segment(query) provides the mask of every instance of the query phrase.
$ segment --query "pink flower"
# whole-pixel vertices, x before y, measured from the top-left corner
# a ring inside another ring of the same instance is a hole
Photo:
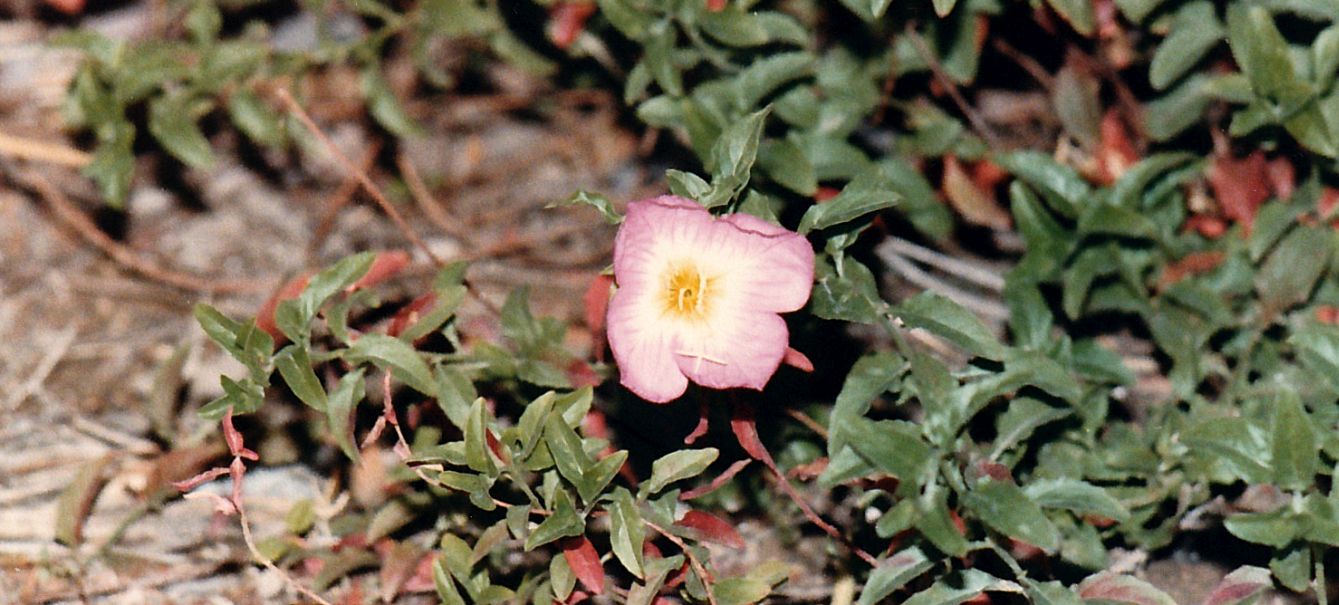
[[[743,387],[762,390],[788,352],[788,327],[778,314],[800,309],[809,297],[814,275],[814,251],[802,236],[749,215],[734,214],[718,220],[695,202],[672,195],[631,203],[615,241],[614,268],[618,288],[609,305],[607,321],[608,340],[621,373],[621,384],[646,400],[663,404],[684,394],[689,379],[701,385],[719,389]]]

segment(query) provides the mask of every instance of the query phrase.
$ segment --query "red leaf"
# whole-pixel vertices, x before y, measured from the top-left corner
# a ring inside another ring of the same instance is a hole
[[[1100,123],[1100,145],[1097,156],[1104,184],[1110,184],[1116,180],[1138,161],[1138,155],[1130,139],[1128,131],[1117,110],[1111,108],[1103,116]]]
[[[1032,544],[1015,539],[1010,538],[1010,552],[1013,557],[1020,561],[1032,561],[1037,560],[1045,555],[1045,551]]]
[[[1203,605],[1234,605],[1245,601],[1258,594],[1265,589],[1272,587],[1273,583],[1269,570],[1258,567],[1248,566],[1242,566],[1225,576],[1205,601]]]
[[[240,457],[234,457],[229,467],[229,473],[231,480],[231,501],[238,509],[242,508],[242,488],[245,471],[245,466]]]
[[[1192,253],[1167,265],[1164,269],[1158,281],[1159,287],[1165,289],[1187,277],[1201,274],[1211,271],[1219,266],[1225,258],[1225,254],[1220,251],[1205,251]]]
[[[1267,173],[1267,164],[1263,153],[1259,149],[1247,157],[1240,159],[1217,155],[1207,174],[1208,182],[1225,218],[1246,225],[1249,229],[1259,208],[1270,195],[1269,181]]]
[[[1144,581],[1130,576],[1108,572],[1103,572],[1085,579],[1079,586],[1079,596],[1085,600],[1099,600],[1142,605],[1161,605],[1175,602],[1163,592]]]
[[[43,0],[47,5],[67,15],[76,15],[81,14],[85,6],[85,0]]]
[[[419,321],[422,312],[436,304],[437,298],[435,293],[429,292],[418,297],[398,310],[387,328],[387,334],[396,338],[410,327]]]
[[[1339,206],[1339,189],[1331,187],[1325,187],[1322,191],[1319,199],[1317,203],[1317,212],[1322,218],[1334,210],[1336,206]]]
[[[181,492],[188,492],[203,484],[229,473],[229,469],[222,467],[215,467],[202,472],[188,479],[170,483],[174,488]]]
[[[807,373],[813,372],[814,368],[812,361],[801,352],[791,347],[787,347],[783,359],[784,364],[789,365]]]
[[[1201,235],[1210,239],[1216,239],[1224,234],[1227,228],[1226,223],[1220,218],[1203,214],[1194,214],[1187,219],[1185,223],[1185,229],[1196,231]]]
[[[510,464],[510,460],[498,439],[491,430],[485,430],[486,443],[493,454],[495,456],[505,464]]]
[[[713,12],[719,12],[724,10],[727,5],[727,0],[707,0],[706,6],[708,11]]]
[[[429,552],[421,557],[418,562],[414,572],[404,583],[401,591],[409,593],[431,592],[435,590],[432,567],[437,557],[435,553]]]
[[[1267,163],[1266,172],[1270,188],[1276,198],[1283,199],[1290,199],[1294,193],[1296,182],[1296,173],[1295,168],[1291,161],[1285,157],[1276,157]]]
[[[228,446],[230,454],[236,457],[245,458],[253,461],[258,460],[258,455],[245,447],[242,435],[235,428],[232,419],[233,414],[231,406],[225,414],[222,424],[225,440]]]
[[[566,368],[565,373],[574,388],[593,387],[600,385],[603,381],[602,377],[596,373],[590,364],[583,360],[575,359]]]
[[[956,212],[967,222],[999,231],[1009,230],[1012,225],[1011,215],[1002,208],[996,199],[992,190],[984,190],[976,184],[955,156],[945,156],[941,185],[944,194]]]
[[[771,457],[757,434],[756,423],[752,406],[739,401],[734,408],[734,414],[731,421],[732,430],[742,448],[752,457],[767,464],[773,466]]]
[[[745,545],[743,538],[733,525],[707,512],[696,510],[690,510],[680,520],[675,522],[675,526],[684,529],[689,536],[699,541],[711,542],[739,550],[744,549]]]
[[[585,588],[595,595],[602,594],[604,589],[605,575],[599,555],[589,540],[584,536],[576,536],[563,540],[563,554],[569,566],[577,578]]]
[[[592,2],[584,1],[568,2],[564,1],[555,4],[550,14],[550,37],[555,46],[562,50],[568,48],[584,30],[585,23],[596,10],[596,5]]]
[[[351,292],[363,288],[369,287],[390,278],[401,271],[410,264],[411,259],[409,254],[402,250],[389,250],[378,253],[366,274],[356,282],[348,287],[346,291]]]
[[[259,309],[256,316],[257,327],[277,340],[284,340],[284,336],[275,323],[274,314],[278,304],[283,301],[297,298],[306,287],[313,273],[307,272],[292,279],[279,288]]]
[[[839,195],[840,190],[829,186],[820,186],[812,196],[816,203],[823,203]]]
[[[685,445],[691,445],[699,438],[705,435],[709,429],[709,409],[705,401],[702,401],[699,406],[699,421],[693,430],[685,437],[683,441]]]
[[[210,492],[193,492],[183,495],[183,499],[189,500],[202,499],[210,501],[212,504],[216,513],[223,516],[231,516],[237,512],[236,506],[229,500],[217,494]]]
[[[1332,305],[1321,305],[1316,308],[1315,313],[1316,318],[1319,322],[1332,325],[1339,324],[1339,308]]]
[[[584,317],[586,326],[590,329],[594,341],[592,347],[596,361],[604,361],[604,355],[606,342],[605,325],[609,301],[612,295],[613,281],[612,276],[600,274],[591,281],[583,297]]]

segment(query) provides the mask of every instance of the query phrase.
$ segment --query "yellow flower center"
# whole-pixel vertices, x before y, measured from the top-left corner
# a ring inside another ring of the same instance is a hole
[[[689,262],[674,267],[667,273],[665,296],[663,300],[665,313],[687,319],[701,318],[708,310],[708,297],[713,288],[712,284],[715,280],[706,276],[699,268]]]

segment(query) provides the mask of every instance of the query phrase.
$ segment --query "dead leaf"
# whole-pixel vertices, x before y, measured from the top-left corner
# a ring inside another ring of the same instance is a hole
[[[969,176],[955,156],[945,156],[942,180],[942,189],[950,204],[968,223],[985,227],[998,231],[1008,231],[1012,226],[1011,216],[996,201],[992,192],[982,190]]]

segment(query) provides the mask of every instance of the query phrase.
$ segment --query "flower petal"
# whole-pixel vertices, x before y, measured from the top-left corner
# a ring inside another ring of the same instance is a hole
[[[616,236],[614,252],[615,278],[620,287],[658,277],[658,271],[667,259],[666,250],[691,249],[695,239],[703,235],[713,222],[711,215],[697,203],[674,196],[661,196],[628,204],[625,219]]]
[[[687,379],[677,366],[673,357],[674,341],[673,332],[666,328],[673,328],[658,317],[648,297],[652,292],[646,288],[620,287],[610,301],[607,322],[608,341],[620,371],[620,382],[631,391],[646,400],[658,403],[668,402],[683,394],[687,386]]]
[[[813,284],[815,255],[808,241],[802,236],[748,215],[734,213],[712,227],[731,231],[720,247],[709,253],[731,268],[731,287],[746,300],[749,307],[759,311],[786,312],[798,310],[808,300]]]
[[[681,372],[696,383],[713,388],[747,388],[761,390],[778,368],[788,346],[788,330],[784,321],[776,313],[756,312],[746,308],[736,308],[714,314],[710,324],[682,331],[678,335],[674,356]]]

